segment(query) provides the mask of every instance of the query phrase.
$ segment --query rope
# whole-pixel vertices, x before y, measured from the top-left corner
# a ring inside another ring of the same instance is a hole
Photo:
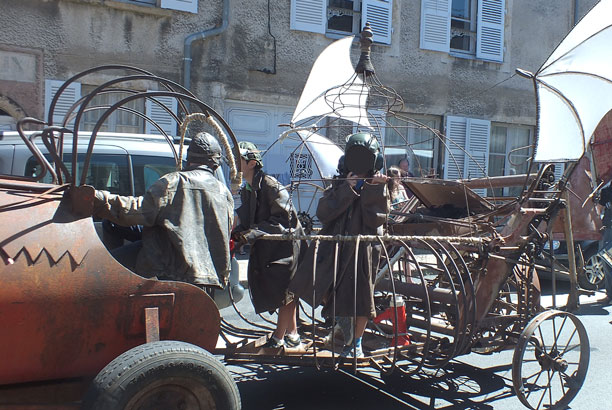
[[[206,115],[202,113],[194,113],[186,115],[180,127],[180,144],[178,170],[182,170],[182,160],[183,156],[184,140],[188,124],[193,121],[197,120],[208,123],[214,130],[226,153],[230,169],[230,176],[232,192],[236,192],[242,183],[242,172],[238,172],[236,166],[236,161],[229,143],[227,136],[217,121],[210,115]]]

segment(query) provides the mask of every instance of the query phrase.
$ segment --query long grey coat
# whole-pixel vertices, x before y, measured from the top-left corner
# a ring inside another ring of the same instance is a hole
[[[96,191],[96,215],[123,226],[143,225],[143,245],[136,262],[136,273],[146,277],[156,276],[160,278],[178,280],[201,285],[223,287],[227,283],[230,267],[229,236],[233,218],[233,199],[227,187],[214,176],[212,170],[203,165],[188,170],[166,174],[149,187],[144,196],[138,197],[113,195],[106,191]]]
[[[255,174],[252,185],[245,185],[240,192],[242,206],[236,210],[240,221],[234,232],[241,233],[251,246],[248,268],[248,281],[254,309],[258,313],[274,310],[292,301],[292,295],[287,292],[287,288],[296,271],[300,250],[300,243],[296,241],[273,241],[258,239],[262,235],[266,234],[302,233],[302,229],[288,192],[276,179],[260,171]]]
[[[322,235],[373,235],[382,233],[382,225],[386,221],[389,211],[389,202],[386,184],[373,184],[365,183],[358,194],[345,180],[328,188],[319,202],[316,215],[323,224]],[[313,284],[314,242],[312,242],[288,290],[315,307],[325,303],[328,313],[332,315],[333,285],[335,242],[321,241],[319,246],[316,264],[315,290],[313,302]],[[373,318],[375,314],[373,295],[373,280],[380,256],[380,246],[362,242],[359,247],[357,275],[356,315]],[[335,315],[340,316],[353,316],[354,312],[355,248],[356,242],[339,242],[338,265],[335,298]]]

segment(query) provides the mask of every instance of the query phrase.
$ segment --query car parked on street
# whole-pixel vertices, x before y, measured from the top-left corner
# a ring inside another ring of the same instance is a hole
[[[137,196],[144,195],[149,186],[165,174],[176,170],[176,160],[179,150],[179,144],[174,145],[175,153],[162,135],[101,132],[97,136],[88,169],[86,184],[93,186],[97,189],[106,190],[114,194]],[[40,176],[42,169],[37,160],[16,131],[0,131],[0,174],[33,177]],[[244,296],[244,289],[239,282],[239,265],[233,257],[230,277],[230,285],[223,292],[215,292],[214,299],[219,309],[231,306],[230,291],[235,302],[239,301]],[[91,133],[80,131],[78,143],[78,160],[79,170],[77,178],[80,176]],[[106,247],[110,249],[117,246],[116,239],[108,234],[108,230],[104,229],[102,221],[95,221],[96,230]],[[63,155],[64,162],[71,172],[72,139],[69,134],[65,139]],[[31,139],[48,160],[51,159],[42,141],[33,130],[25,134]],[[214,175],[225,184],[226,182],[221,166]],[[49,172],[40,179],[41,183],[52,183],[52,178]],[[183,152],[183,158],[186,158],[186,147]]]

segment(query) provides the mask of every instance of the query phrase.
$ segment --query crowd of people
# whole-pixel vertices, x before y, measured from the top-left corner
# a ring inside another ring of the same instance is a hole
[[[227,285],[230,269],[230,238],[234,241],[236,250],[247,244],[250,248],[248,267],[248,282],[255,313],[278,311],[276,326],[264,348],[301,348],[301,340],[298,332],[296,309],[299,298],[314,306],[323,306],[323,314],[341,327],[345,346],[341,356],[364,356],[361,341],[368,321],[376,316],[374,301],[374,279],[381,251],[380,245],[369,242],[322,242],[317,252],[314,245],[297,240],[279,242],[261,239],[266,234],[303,234],[302,228],[288,191],[272,176],[264,173],[261,153],[253,143],[245,141],[239,143],[240,158],[244,184],[239,192],[241,204],[235,211],[232,195],[226,186],[214,176],[223,154],[216,138],[203,132],[192,139],[187,150],[187,165],[185,169],[164,175],[140,197],[121,196],[98,190],[95,195],[94,215],[105,220],[105,226],[114,228],[139,226],[138,239],[110,251],[124,266],[145,277],[185,281],[201,287],[209,293]],[[320,234],[337,235],[380,234],[391,209],[408,200],[412,194],[401,182],[402,177],[411,176],[406,158],[382,175],[383,159],[381,150],[375,135],[361,132],[348,136],[344,154],[338,165],[338,173],[319,201],[316,214],[323,226]],[[312,274],[315,263],[317,275],[313,282]]]

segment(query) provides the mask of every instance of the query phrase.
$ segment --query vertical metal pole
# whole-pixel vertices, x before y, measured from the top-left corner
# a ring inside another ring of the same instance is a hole
[[[553,309],[556,309],[556,272],[554,264],[555,263],[554,252],[554,243],[552,236],[552,232],[550,232],[549,237],[550,262],[551,275],[552,285],[552,305]]]
[[[568,188],[563,190],[563,198],[565,203],[565,207],[564,211],[565,215],[564,222],[564,227],[567,250],[570,279],[570,291],[566,308],[569,311],[575,311],[578,307],[577,278],[576,265],[576,261],[572,228],[571,214],[569,192]]]

